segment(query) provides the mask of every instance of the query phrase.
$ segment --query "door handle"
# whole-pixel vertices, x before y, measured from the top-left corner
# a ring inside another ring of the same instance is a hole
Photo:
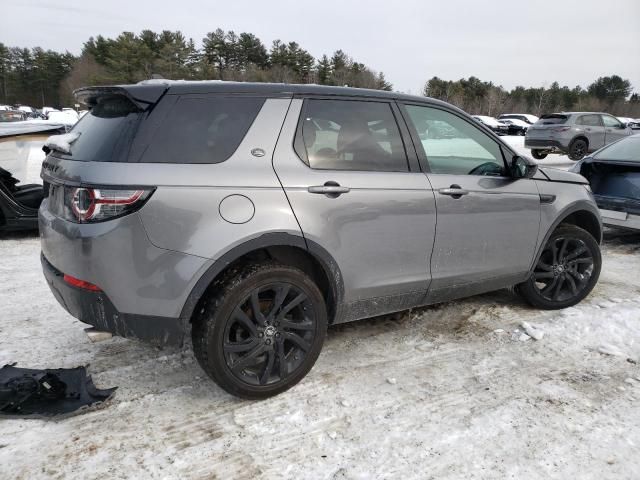
[[[341,186],[336,182],[328,181],[323,185],[309,186],[307,189],[309,193],[318,194],[322,194],[326,195],[331,198],[337,198],[339,195],[350,192],[350,187]]]
[[[453,184],[455,185],[452,185],[448,188],[442,188],[437,191],[441,194],[451,196],[454,198],[460,198],[461,196],[469,194],[469,191],[461,188],[459,185]]]

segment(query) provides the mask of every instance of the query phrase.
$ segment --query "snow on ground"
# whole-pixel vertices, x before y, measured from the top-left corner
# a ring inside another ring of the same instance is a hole
[[[427,478],[530,478],[631,479],[640,477],[640,277],[640,234],[608,232],[603,246],[604,270],[595,291],[579,305],[560,312],[535,311],[507,290],[386,317],[366,320],[330,328],[325,347],[315,367],[300,384],[280,396],[261,402],[240,401],[217,388],[196,364],[190,347],[160,350],[144,344],[117,338],[94,344],[83,333],[85,326],[66,313],[55,301],[42,276],[39,263],[39,241],[36,235],[0,236],[0,364],[16,362],[23,367],[71,367],[87,364],[98,388],[119,387],[115,397],[100,409],[60,420],[0,420],[0,478],[23,479],[51,478],[68,479],[139,478],[163,479],[300,478],[308,479]],[[537,341],[524,334],[525,329],[543,336]],[[522,137],[504,137],[517,145]]]
[[[103,408],[62,420],[0,420],[0,477],[15,479],[52,478],[311,478],[334,479],[392,478],[531,478],[632,479],[640,475],[640,277],[629,273],[640,270],[640,235],[609,233],[605,244],[603,274],[595,291],[580,305],[563,311],[547,312],[532,309],[507,290],[392,316],[331,327],[323,352],[311,373],[295,389],[263,402],[241,401],[226,394],[208,379],[195,362],[190,348],[161,350],[140,343],[116,338],[92,345],[83,332],[84,325],[66,314],[50,293],[40,272],[38,237],[9,235],[0,241],[0,364],[15,362],[24,367],[69,367],[88,364],[97,387],[120,386],[114,398]],[[545,334],[538,342],[523,335],[523,321]]]

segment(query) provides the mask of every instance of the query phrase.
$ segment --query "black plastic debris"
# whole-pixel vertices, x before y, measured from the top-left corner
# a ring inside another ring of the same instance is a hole
[[[101,389],[96,388],[90,376],[87,375],[85,367],[80,367],[69,369],[46,369],[42,370],[17,368],[12,365],[6,365],[0,369],[0,415],[17,416],[50,416],[70,414],[80,409],[96,405],[104,402],[110,398],[117,388]]]

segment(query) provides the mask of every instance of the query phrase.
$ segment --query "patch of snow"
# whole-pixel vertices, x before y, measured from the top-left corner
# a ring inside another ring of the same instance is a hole
[[[533,325],[528,322],[524,321],[521,324],[521,326],[524,330],[528,336],[536,340],[540,340],[544,337],[544,333],[539,326]]]
[[[71,144],[77,140],[80,136],[80,133],[74,132],[71,132],[63,134],[50,136],[45,142],[45,146],[53,150],[60,151],[58,152],[69,154],[71,153]]]

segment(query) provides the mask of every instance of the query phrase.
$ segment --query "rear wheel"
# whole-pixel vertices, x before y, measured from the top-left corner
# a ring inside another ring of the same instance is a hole
[[[587,150],[588,146],[586,141],[582,139],[575,139],[571,144],[569,148],[569,159],[576,161],[580,160],[587,154]]]
[[[281,393],[299,382],[313,366],[320,352],[326,334],[327,314],[323,296],[313,281],[304,273],[296,268],[271,263],[248,266],[213,286],[211,293],[205,300],[194,322],[192,333],[195,355],[201,366],[218,385],[231,394],[247,399],[262,399]]]
[[[541,160],[547,157],[547,152],[543,150],[532,150],[531,152],[534,159]]]
[[[519,293],[533,306],[544,309],[562,309],[577,304],[589,294],[597,282],[601,268],[601,255],[599,246],[595,239],[586,231],[574,225],[562,225],[555,230],[548,240],[539,258],[531,277],[525,282],[516,286]]]

